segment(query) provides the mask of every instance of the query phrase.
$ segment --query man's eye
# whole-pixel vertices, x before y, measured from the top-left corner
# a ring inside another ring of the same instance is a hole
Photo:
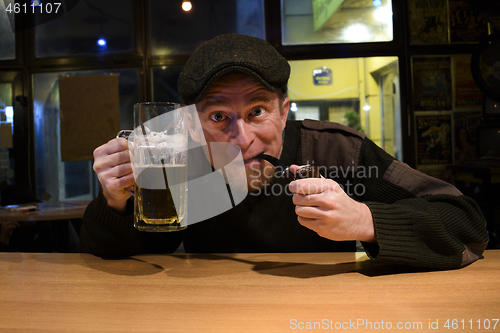
[[[252,111],[252,115],[255,116],[259,116],[263,114],[265,112],[260,108],[256,108]]]
[[[219,122],[225,120],[227,118],[224,114],[220,113],[215,113],[210,116],[210,119],[215,122]]]

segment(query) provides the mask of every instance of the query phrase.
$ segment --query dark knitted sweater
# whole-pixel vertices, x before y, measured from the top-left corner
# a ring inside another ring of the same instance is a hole
[[[351,197],[368,205],[372,213],[378,244],[363,244],[369,256],[375,260],[395,263],[437,268],[456,268],[476,260],[484,250],[488,239],[484,218],[474,200],[462,195],[453,186],[425,175],[392,158],[362,134],[339,124],[306,120],[302,122],[287,122],[281,159],[286,165],[313,163],[320,167],[322,175],[338,182]],[[355,242],[336,242],[323,238],[298,223],[292,198],[286,187],[286,179],[275,179],[257,195],[251,194],[233,209],[213,218],[188,226],[187,230],[171,233],[154,233],[140,232],[133,228],[132,199],[128,203],[126,216],[117,215],[108,207],[102,193],[87,207],[81,232],[81,251],[103,256],[126,256],[141,253],[163,253],[174,252],[182,241],[187,253],[262,252],[302,252],[355,251]]]

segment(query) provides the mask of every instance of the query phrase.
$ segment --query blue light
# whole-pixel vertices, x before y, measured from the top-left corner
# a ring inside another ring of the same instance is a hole
[[[382,0],[374,0],[372,1],[373,5],[373,6],[378,7],[380,7],[382,4]]]
[[[105,47],[107,43],[105,39],[104,38],[100,38],[99,40],[98,38],[97,44],[101,47]]]

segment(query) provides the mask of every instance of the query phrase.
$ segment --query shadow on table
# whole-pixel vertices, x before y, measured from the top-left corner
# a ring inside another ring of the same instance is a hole
[[[81,253],[79,254],[62,254],[54,253],[48,256],[42,253],[43,254],[29,254],[35,257],[36,261],[60,265],[79,265],[83,266],[106,273],[114,275],[127,276],[142,276],[151,275],[163,272],[165,269],[160,265],[140,259],[129,257],[110,259],[104,259],[96,257],[90,254]],[[21,264],[23,260],[23,253],[14,253],[9,254],[8,261],[17,264]],[[66,255],[76,256],[77,258],[68,259]],[[1,261],[7,261],[3,257]]]
[[[150,262],[149,261],[136,258],[123,258],[119,259],[107,259],[99,260],[83,259],[88,267],[104,272],[115,275],[128,276],[140,276],[151,275],[159,273],[165,270],[161,265]]]
[[[227,260],[243,263],[252,266],[252,270],[260,274],[279,276],[283,276],[303,279],[339,275],[339,274],[358,273],[370,277],[399,274],[426,272],[430,269],[407,266],[378,263],[368,260],[364,260],[340,263],[328,264],[304,263],[298,262],[261,261],[244,259],[220,254],[193,254],[189,255],[174,255],[177,259],[192,260],[201,260],[206,262],[197,264],[197,270],[196,274],[192,274],[193,267],[177,267],[165,272],[170,276],[192,278],[221,275],[248,270],[246,266],[233,266],[228,270],[226,265],[223,269],[219,269],[217,263]]]
[[[421,273],[433,271],[436,271],[437,269],[410,266],[406,265],[398,265],[394,264],[382,263],[370,261],[367,261],[362,263],[361,267],[358,271],[359,273],[369,277],[373,277],[391,275],[401,274],[416,273]]]
[[[357,271],[357,263],[353,262],[329,264],[294,263],[286,262],[264,261],[259,262],[246,262],[254,267],[251,269],[261,274],[277,276],[283,276],[303,279],[337,275],[340,274],[352,273]],[[242,261],[238,259],[230,258],[234,260]]]
[[[310,278],[350,273],[359,273],[369,277],[420,272],[427,272],[429,269],[408,266],[378,263],[372,261],[368,260],[363,260],[350,262],[330,264],[293,263],[275,262],[271,261],[255,262],[247,262],[254,265],[253,270],[259,273],[278,276],[285,276],[299,278]],[[240,259],[232,258],[227,259],[241,261]]]
[[[161,256],[163,260],[153,261],[147,256],[138,256],[127,258],[95,260],[94,258],[84,258],[85,264],[90,268],[111,274],[118,275],[136,276],[156,274],[162,272],[171,277],[192,279],[248,272],[250,264],[251,270],[261,274],[280,276],[285,276],[304,279],[356,272],[358,268],[358,263],[353,262],[330,264],[318,264],[294,262],[264,261],[255,261],[232,257],[228,255],[210,254],[167,254]],[[227,261],[231,261],[242,264],[226,265]],[[183,260],[179,263],[172,264],[171,260]]]
[[[163,272],[170,277],[193,279],[246,272],[250,269],[260,274],[305,279],[330,276],[351,273],[358,273],[370,277],[399,274],[426,272],[431,271],[428,269],[406,266],[377,263],[370,260],[366,260],[338,263],[322,263],[286,262],[265,260],[265,261],[243,259],[229,255],[217,254],[173,254],[159,255],[159,260],[153,260],[148,256],[139,256],[116,259],[108,259],[96,260],[90,255],[82,254],[82,259],[86,266],[109,274],[127,276],[142,276],[156,274]],[[231,261],[237,264],[227,265],[227,261]],[[178,260],[183,262],[175,262]]]

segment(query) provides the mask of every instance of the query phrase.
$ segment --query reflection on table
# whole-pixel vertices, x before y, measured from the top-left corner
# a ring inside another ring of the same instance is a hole
[[[384,329],[403,327],[405,332],[451,331],[446,326],[457,325],[466,332],[489,331],[499,331],[500,287],[500,250],[485,251],[484,259],[458,270],[437,271],[373,263],[361,254],[345,253],[253,254],[206,254],[141,255],[117,260],[106,260],[87,254],[42,254],[8,253],[0,254],[0,331],[95,332],[269,332],[313,331],[309,328],[345,331],[378,332]]]

